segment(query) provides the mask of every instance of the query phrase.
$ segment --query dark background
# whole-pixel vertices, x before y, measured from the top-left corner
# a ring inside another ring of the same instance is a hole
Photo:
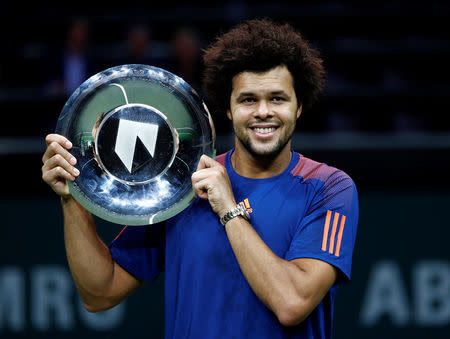
[[[89,315],[81,309],[66,263],[63,243],[62,220],[58,199],[41,180],[41,159],[45,146],[43,137],[54,130],[57,118],[68,97],[79,84],[76,78],[69,81],[63,65],[69,50],[77,50],[80,81],[111,66],[129,63],[147,63],[167,69],[181,76],[200,91],[201,52],[219,33],[248,18],[265,17],[288,22],[299,29],[322,54],[327,72],[327,85],[318,105],[302,114],[293,141],[294,149],[315,160],[325,162],[349,173],[356,183],[360,197],[360,220],[354,258],[352,282],[340,288],[336,305],[335,338],[450,338],[450,264],[448,208],[450,201],[449,181],[450,129],[448,103],[450,46],[447,32],[450,4],[444,1],[320,1],[219,1],[215,3],[170,1],[160,3],[128,1],[124,3],[86,2],[55,3],[44,1],[31,5],[19,3],[3,6],[0,17],[2,43],[0,69],[0,174],[3,179],[0,194],[0,206],[2,234],[0,241],[0,338],[161,338],[163,332],[162,277],[129,298],[125,304],[109,313]],[[218,135],[217,142],[218,154],[232,146],[231,128],[224,116],[213,116]],[[98,220],[99,233],[108,242],[120,231],[121,227]]]

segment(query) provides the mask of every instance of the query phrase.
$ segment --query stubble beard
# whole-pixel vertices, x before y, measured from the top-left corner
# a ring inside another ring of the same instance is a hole
[[[235,133],[236,137],[240,143],[244,147],[246,151],[256,159],[260,160],[264,162],[270,161],[276,158],[286,146],[292,138],[293,133],[295,129],[296,123],[294,122],[292,126],[283,133],[274,144],[263,145],[262,147],[256,147],[249,134],[239,128],[235,128]]]

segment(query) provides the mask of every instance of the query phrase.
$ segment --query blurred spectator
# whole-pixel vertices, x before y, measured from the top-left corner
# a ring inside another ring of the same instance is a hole
[[[186,27],[182,27],[176,30],[172,42],[172,72],[181,77],[199,92],[201,89],[201,56],[200,51],[201,47],[200,38],[194,29]]]
[[[161,53],[156,53],[156,43],[153,39],[151,30],[145,25],[137,24],[129,28],[124,46],[119,53],[119,59],[116,64],[142,64],[155,66],[163,68],[167,68],[167,55],[158,55]]]
[[[126,44],[127,51],[126,54],[126,63],[143,64],[151,64],[151,39],[149,30],[144,26],[139,25],[131,28],[128,33]]]
[[[52,95],[69,95],[83,82],[91,75],[91,61],[88,55],[89,25],[87,20],[83,19],[75,19],[68,30],[66,41],[58,60],[50,65],[49,69],[55,72],[52,77],[49,90]]]

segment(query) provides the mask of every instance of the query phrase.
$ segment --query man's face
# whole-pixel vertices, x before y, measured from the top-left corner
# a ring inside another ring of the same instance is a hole
[[[284,150],[290,150],[290,140],[295,129],[296,121],[301,113],[301,108],[298,104],[294,88],[292,75],[285,66],[277,66],[264,73],[242,72],[232,78],[232,91],[230,99],[230,108],[227,112],[227,116],[233,122],[236,138],[237,147],[243,146],[252,156],[269,158],[277,155]]]

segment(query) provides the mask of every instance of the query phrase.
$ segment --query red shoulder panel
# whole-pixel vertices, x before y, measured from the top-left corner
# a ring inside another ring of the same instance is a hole
[[[217,156],[216,156],[215,160],[221,164],[223,166],[225,166],[225,160],[227,153],[222,153],[224,154],[221,154]]]
[[[301,176],[305,181],[311,179],[317,179],[322,181],[326,181],[333,173],[337,171],[337,169],[329,166],[323,163],[318,162],[305,157],[300,154],[299,160],[295,167],[292,169],[291,173],[295,176]]]

